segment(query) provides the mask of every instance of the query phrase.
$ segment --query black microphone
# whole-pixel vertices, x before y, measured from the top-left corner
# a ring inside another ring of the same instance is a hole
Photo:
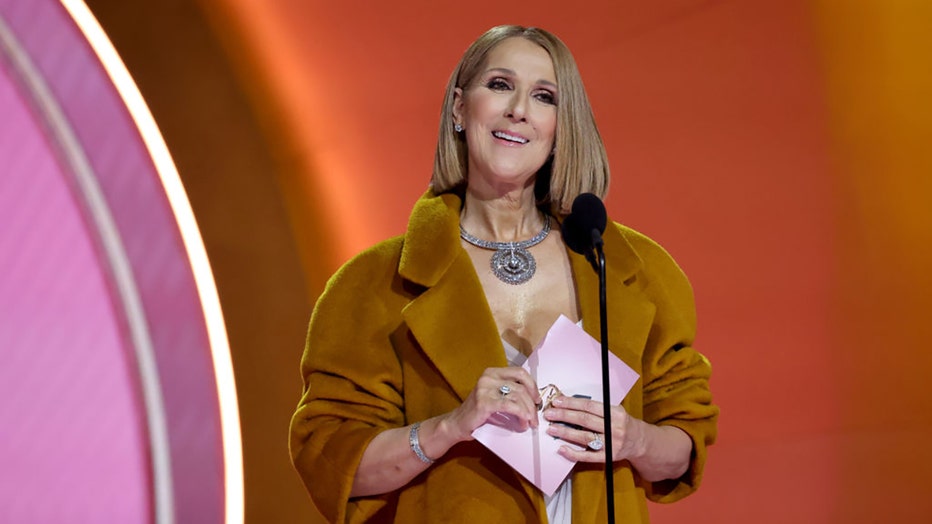
[[[561,229],[565,242],[572,251],[584,255],[598,272],[597,263],[593,255],[593,249],[602,245],[602,239],[601,235],[605,230],[607,222],[607,214],[603,202],[595,195],[591,193],[583,193],[576,197],[572,205],[571,213],[563,222]]]
[[[611,433],[611,406],[609,380],[608,353],[606,269],[602,235],[607,225],[607,215],[603,202],[593,193],[583,193],[576,197],[573,203],[570,215],[566,217],[561,227],[564,241],[571,250],[584,255],[599,276],[599,296],[603,403],[604,435],[604,452],[607,522],[611,524],[615,523],[612,444]]]

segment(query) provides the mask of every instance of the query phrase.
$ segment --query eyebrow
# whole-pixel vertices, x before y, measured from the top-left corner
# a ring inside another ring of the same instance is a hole
[[[518,76],[516,72],[510,69],[506,68],[491,68],[486,71],[486,74],[491,73],[499,73],[514,77],[514,76]],[[555,83],[548,80],[541,79],[536,82],[536,84],[540,84],[548,86],[555,89],[558,87]]]

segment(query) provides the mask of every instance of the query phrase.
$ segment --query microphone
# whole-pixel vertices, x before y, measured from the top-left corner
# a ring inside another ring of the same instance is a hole
[[[561,229],[566,244],[574,252],[584,255],[598,272],[597,263],[593,256],[593,249],[602,246],[602,235],[607,225],[607,214],[603,202],[595,195],[591,193],[583,193],[576,197],[573,202],[570,215],[564,220]]]
[[[607,225],[607,215],[603,202],[593,193],[583,193],[576,197],[572,205],[571,212],[562,223],[561,230],[565,243],[572,251],[584,255],[599,276],[599,306],[600,320],[604,434],[604,452],[607,522],[611,524],[615,523],[612,444],[611,433],[611,408],[609,380],[608,353],[606,266],[602,235]]]

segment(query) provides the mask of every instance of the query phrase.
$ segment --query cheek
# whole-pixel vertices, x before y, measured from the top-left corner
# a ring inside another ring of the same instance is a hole
[[[480,124],[493,117],[502,110],[497,105],[497,101],[494,97],[486,96],[479,94],[475,94],[467,99],[466,104],[465,113],[468,119],[475,125]]]
[[[541,132],[542,137],[547,143],[548,148],[552,149],[556,139],[556,126],[554,125],[548,127]]]
[[[538,126],[538,128],[542,136],[552,139],[555,137],[557,122],[556,115],[552,114],[542,118]]]

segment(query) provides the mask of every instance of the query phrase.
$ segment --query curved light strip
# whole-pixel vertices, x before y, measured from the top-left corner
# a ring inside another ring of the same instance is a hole
[[[152,341],[138,289],[132,276],[131,266],[112,215],[83,148],[48,85],[14,35],[0,17],[0,46],[8,55],[21,79],[28,87],[33,100],[41,111],[60,149],[72,171],[88,211],[100,234],[101,246],[109,264],[119,299],[124,310],[140,378],[152,459],[155,521],[159,524],[170,524],[174,522],[174,503],[169,440],[164,405]]]
[[[218,395],[224,462],[225,522],[231,524],[244,522],[244,487],[241,438],[237,397],[229,346],[218,295],[206,252],[191,208],[178,173],[156,124],[131,76],[99,24],[84,2],[80,0],[60,0],[87,39],[119,93],[137,126],[155,165],[179,228],[194,275],[206,323]]]

